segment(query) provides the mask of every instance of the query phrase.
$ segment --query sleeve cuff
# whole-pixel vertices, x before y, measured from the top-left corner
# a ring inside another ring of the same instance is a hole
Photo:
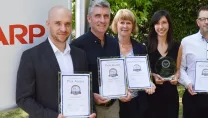
[[[188,80],[185,80],[181,78],[178,80],[179,83],[185,86],[186,89],[190,83],[193,83],[191,81],[187,79]]]

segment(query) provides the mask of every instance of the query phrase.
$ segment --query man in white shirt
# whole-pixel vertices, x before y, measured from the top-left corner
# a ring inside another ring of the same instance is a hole
[[[178,52],[182,52],[181,66],[180,73],[180,77],[179,82],[185,86],[186,90],[183,96],[183,117],[186,118],[208,118],[208,94],[197,93],[193,91],[193,87],[195,78],[195,65],[197,60],[207,60],[208,58],[207,48],[208,46],[208,6],[204,6],[199,9],[198,13],[198,17],[196,21],[198,26],[199,26],[199,32],[195,34],[188,36],[183,39],[182,39],[180,51]]]
[[[17,75],[16,101],[17,105],[29,114],[29,118],[66,118],[61,114],[59,114],[58,109],[58,72],[66,72],[70,73],[79,72],[84,72],[88,71],[86,53],[82,50],[73,46],[69,45],[67,39],[71,33],[72,27],[72,13],[68,9],[61,6],[56,6],[51,8],[48,15],[48,19],[46,22],[47,27],[49,31],[49,35],[47,39],[42,43],[30,49],[23,52],[20,63]],[[90,115],[90,118],[94,118],[96,117],[95,113]]]

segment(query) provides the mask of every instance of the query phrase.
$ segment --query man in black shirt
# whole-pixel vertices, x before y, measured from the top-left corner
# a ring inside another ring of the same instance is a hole
[[[97,105],[96,104],[97,116],[99,118],[119,118],[118,114],[119,108],[118,102],[114,100],[112,100],[106,99],[99,95],[99,90],[98,71],[97,58],[100,57],[106,57],[119,56],[120,54],[118,44],[113,38],[105,34],[109,26],[110,20],[110,5],[107,1],[101,0],[95,0],[91,5],[88,11],[88,14],[87,19],[91,26],[90,31],[89,31],[75,40],[72,41],[72,45],[82,49],[86,52],[88,60],[88,68],[92,73],[93,85],[94,99]]]

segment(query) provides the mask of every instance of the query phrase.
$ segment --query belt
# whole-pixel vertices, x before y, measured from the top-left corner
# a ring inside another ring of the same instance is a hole
[[[100,104],[97,106],[100,106],[109,107],[113,105],[116,100],[117,99],[111,99],[110,101],[104,104]]]

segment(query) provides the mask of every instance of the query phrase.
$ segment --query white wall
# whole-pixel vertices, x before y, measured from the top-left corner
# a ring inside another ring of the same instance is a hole
[[[0,22],[0,27],[4,34],[8,42],[11,39],[9,35],[11,32],[9,32],[9,27],[10,25],[19,24],[26,26],[28,30],[28,25],[36,24],[41,25],[45,27],[45,22],[47,18],[47,14],[49,9],[53,6],[58,5],[62,5],[67,7],[72,5],[67,5],[72,2],[70,1],[72,0],[1,0],[0,3],[0,13],[1,17]],[[16,77],[17,69],[19,65],[20,58],[23,51],[34,46],[38,44],[46,39],[47,33],[46,33],[41,37],[35,37],[34,39],[34,43],[30,44],[21,44],[15,37],[15,43],[12,45],[3,45],[2,40],[3,40],[1,36],[0,37],[0,111],[3,111],[11,109],[16,107],[15,97],[16,87]],[[17,33],[18,34],[22,33],[22,29],[15,29],[15,34]],[[28,38],[29,38],[28,32],[27,35],[23,38],[28,42],[29,42]],[[33,31],[37,34],[41,31],[37,28]],[[1,33],[0,31],[0,35],[2,35]]]

